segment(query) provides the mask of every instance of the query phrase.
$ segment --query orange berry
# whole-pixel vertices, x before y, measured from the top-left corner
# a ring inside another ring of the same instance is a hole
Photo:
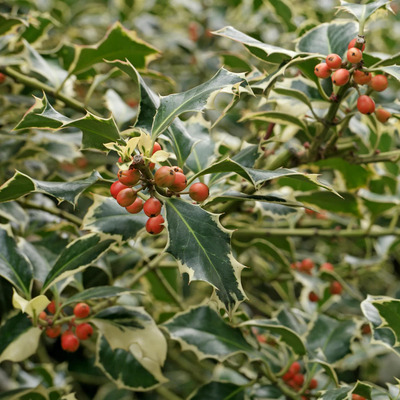
[[[146,229],[148,233],[156,235],[157,234],[161,233],[164,228],[165,228],[163,224],[164,223],[164,219],[161,215],[157,215],[159,216],[149,218],[147,222],[146,223]]]
[[[91,337],[93,333],[93,327],[88,323],[77,324],[75,332],[77,337],[81,340],[85,340]]]
[[[38,316],[38,318],[42,320],[46,320],[47,316],[47,315],[45,311],[41,311]]]
[[[118,193],[123,189],[127,189],[129,187],[123,184],[118,180],[111,185],[110,190],[110,195],[111,193],[112,197],[117,198]]]
[[[168,166],[161,166],[156,172],[154,176],[155,184],[160,187],[164,187],[165,188],[170,186],[173,185],[175,178],[175,173],[174,169]]]
[[[161,213],[162,205],[162,203],[157,199],[152,197],[145,201],[143,208],[144,213],[149,217],[155,217]]]
[[[350,76],[349,70],[342,68],[337,70],[332,74],[332,82],[337,86],[342,86],[349,82]]]
[[[323,271],[334,271],[334,267],[331,263],[327,262],[323,263],[320,267],[320,270]]]
[[[71,331],[67,331],[62,334],[61,339],[61,347],[66,351],[71,352],[75,352],[79,347],[79,340]]]
[[[355,39],[352,39],[348,45],[348,49],[353,48],[355,47],[357,40],[357,38],[353,38]],[[365,49],[365,42],[362,46],[361,52],[362,50],[362,53]]]
[[[361,70],[355,70],[353,74],[353,78],[356,83],[360,85],[366,84],[371,81],[372,76],[370,72],[368,72]]]
[[[87,304],[82,302],[75,305],[73,312],[76,317],[81,319],[84,318],[88,317],[90,313],[90,306]]]
[[[375,110],[375,102],[369,96],[365,95],[360,95],[357,101],[357,107],[359,111],[363,114],[368,114],[368,115],[372,114]]]
[[[353,47],[354,48],[350,48],[347,52],[347,59],[350,63],[355,64],[359,63],[362,59],[362,52],[360,49]]]
[[[189,196],[194,200],[198,202],[201,202],[207,199],[209,195],[209,189],[207,185],[203,183],[197,182],[199,183],[194,183],[189,189]]]
[[[169,189],[174,192],[179,192],[185,189],[187,185],[187,181],[186,177],[183,173],[177,172],[175,173],[175,177],[173,185],[169,186]]]
[[[61,326],[59,325],[55,326],[51,326],[47,327],[45,331],[46,335],[50,338],[54,338],[58,337],[61,333]]]
[[[116,198],[116,199],[119,205],[123,207],[127,207],[133,204],[137,197],[137,195],[136,191],[129,187],[125,189],[122,189],[118,194]]]
[[[133,203],[129,206],[126,207],[126,209],[129,213],[134,214],[139,213],[143,208],[143,202],[141,198],[137,197]]]
[[[119,170],[117,176],[118,174],[118,178],[121,183],[127,186],[133,186],[137,184],[139,182],[141,175],[140,171],[136,169],[132,168],[133,169],[123,170]]]
[[[385,90],[388,86],[388,80],[386,76],[384,75],[376,75],[371,79],[370,84],[371,88],[376,91],[380,92]]]
[[[341,57],[339,55],[335,54],[329,54],[326,58],[326,65],[331,69],[338,69],[341,67],[342,61]]]
[[[320,63],[315,66],[314,71],[315,75],[319,78],[323,79],[327,78],[331,75],[331,71],[326,63]]]
[[[382,108],[378,108],[375,112],[377,118],[379,122],[383,123],[387,122],[387,120],[391,117],[391,113],[388,111]]]
[[[158,151],[162,149],[161,145],[157,142],[155,142],[153,146],[152,154],[153,154]]]

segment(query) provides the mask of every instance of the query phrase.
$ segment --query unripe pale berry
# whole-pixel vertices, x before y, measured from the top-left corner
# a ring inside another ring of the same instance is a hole
[[[75,305],[73,312],[76,317],[81,319],[84,318],[88,317],[90,313],[90,306],[87,304],[82,302]]]
[[[376,75],[371,79],[370,83],[370,87],[374,90],[380,92],[385,90],[388,86],[388,80],[386,76],[384,75]]]
[[[352,39],[348,45],[348,49],[354,48],[356,44],[357,38],[353,38],[355,39]],[[363,52],[365,49],[365,43],[364,43],[361,50]]]
[[[310,301],[313,302],[317,302],[319,301],[319,297],[316,293],[312,291],[312,292],[309,293],[309,297],[308,295]]]
[[[387,120],[391,117],[391,113],[388,111],[382,108],[378,108],[375,112],[377,118],[379,122],[383,123],[387,122]]]
[[[187,185],[187,181],[186,177],[183,173],[177,172],[175,175],[174,183],[170,186],[169,185],[169,189],[175,192],[179,192],[185,189]]]
[[[79,347],[79,340],[71,331],[67,331],[62,334],[61,339],[61,347],[66,351],[71,352],[75,352]]]
[[[146,200],[143,206],[143,210],[145,214],[149,217],[154,217],[158,216],[161,212],[162,204],[158,199],[154,198],[148,198],[150,199]]]
[[[337,281],[332,281],[330,287],[330,293],[333,294],[338,294],[338,295],[342,293],[343,289],[341,283]]]
[[[375,110],[375,104],[373,100],[369,96],[365,95],[360,95],[357,101],[357,107],[359,111],[363,114],[368,114],[368,115],[372,114]]]
[[[77,337],[81,340],[85,340],[91,337],[93,333],[93,327],[88,323],[77,324],[75,332]]]
[[[129,187],[123,184],[118,180],[111,185],[110,190],[110,194],[116,199],[118,194],[121,190],[126,189]]]
[[[334,266],[330,263],[328,262],[323,263],[320,267],[320,270],[323,271],[332,271],[334,270]]]
[[[55,338],[59,336],[61,333],[61,326],[59,325],[55,326],[50,326],[46,328],[45,332],[47,336],[51,338]]]
[[[315,75],[319,78],[323,79],[327,78],[331,75],[331,71],[326,63],[320,63],[315,66],[314,71]]]
[[[156,172],[154,176],[155,184],[160,187],[165,187],[165,188],[170,186],[174,183],[175,177],[175,172],[172,167],[166,166],[161,166]]]
[[[147,222],[146,223],[146,229],[148,233],[153,234],[159,234],[164,229],[164,225],[161,225],[164,223],[164,219],[161,215],[157,215],[159,216],[149,218]]]
[[[137,198],[137,194],[136,191],[131,188],[126,188],[128,189],[122,189],[118,194],[116,199],[119,205],[123,207],[127,207],[131,205],[135,200]]]
[[[350,78],[350,74],[348,70],[343,68],[336,70],[332,75],[332,82],[337,86],[342,86],[346,84],[349,80]]]
[[[126,207],[126,209],[129,213],[134,214],[139,213],[143,208],[143,202],[141,198],[137,197],[133,203],[130,206]]]
[[[370,72],[368,72],[361,70],[355,70],[353,74],[353,78],[356,83],[360,85],[366,84],[371,81],[372,76]]]
[[[326,58],[326,65],[331,69],[338,69],[341,67],[342,61],[341,57],[339,55],[332,53],[334,54],[329,54]]]
[[[121,183],[127,186],[133,186],[137,184],[139,182],[141,174],[139,170],[132,168],[133,169],[123,170],[119,170],[118,173],[118,178]]]
[[[360,49],[353,47],[354,48],[350,48],[347,52],[347,59],[350,63],[355,64],[359,63],[362,59],[362,52]]]
[[[209,194],[209,189],[207,185],[203,183],[199,182],[198,183],[194,183],[189,189],[189,196],[194,200],[198,202],[201,202],[208,198]]]
[[[161,145],[157,142],[155,142],[153,146],[152,154],[153,154],[158,151],[162,149]]]

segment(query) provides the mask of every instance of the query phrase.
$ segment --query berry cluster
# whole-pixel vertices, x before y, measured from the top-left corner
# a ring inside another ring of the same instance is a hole
[[[312,259],[306,258],[301,261],[295,262],[290,265],[292,269],[312,276],[312,272],[314,269],[315,265]],[[330,284],[329,291],[331,295],[339,295],[343,292],[343,287],[339,281],[334,280]],[[323,272],[324,270],[329,272],[334,271],[334,267],[330,262],[326,262],[320,265],[319,271]],[[320,299],[318,295],[313,291],[311,291],[308,297],[311,302],[318,302]]]
[[[300,363],[296,361],[292,363],[288,370],[282,377],[285,383],[292,388],[297,391],[301,390],[303,385],[304,385],[305,377],[303,373],[301,373],[301,367]],[[309,383],[308,390],[312,390],[318,387],[318,383],[316,379],[312,378]],[[302,399],[308,399],[307,392],[305,392],[305,396],[302,396]]]
[[[41,328],[45,329],[45,334],[50,338],[56,338],[61,335],[61,347],[66,351],[70,352],[74,352],[79,348],[80,340],[87,340],[93,335],[93,328],[91,324],[85,322],[78,324],[74,321],[77,319],[86,319],[90,314],[91,310],[89,305],[82,302],[76,304],[73,310],[73,317],[69,319],[67,329],[61,334],[62,330],[63,325],[62,321],[57,320],[58,311],[54,300],[50,302],[47,308],[47,313],[43,310],[39,315],[39,323]]]
[[[203,183],[195,183],[191,185],[188,192],[182,192],[187,186],[187,179],[181,168],[176,166],[161,166],[153,175],[152,171],[155,167],[154,163],[145,164],[141,155],[132,156],[132,162],[127,170],[118,170],[118,180],[113,183],[110,188],[110,193],[117,201],[120,206],[124,207],[129,213],[136,214],[143,210],[149,218],[146,223],[146,229],[149,234],[160,234],[164,228],[164,219],[161,214],[162,208],[162,203],[157,197],[160,192],[164,195],[169,197],[175,195],[188,194],[194,200],[198,202],[204,201],[209,195],[209,187]],[[143,190],[148,190],[150,197],[143,202],[142,198],[138,197],[138,193]],[[152,154],[162,149],[156,141],[153,148]],[[133,187],[139,185],[138,189]],[[120,158],[119,162],[124,161]]]
[[[342,60],[340,56],[336,54],[329,54],[326,58],[325,63],[321,63],[315,66],[314,72],[317,77],[324,79],[330,76],[334,85],[339,86],[344,86],[350,82],[357,90],[359,94],[357,102],[357,108],[361,113],[370,115],[375,112],[376,117],[380,122],[385,123],[391,116],[390,112],[382,108],[375,109],[375,102],[369,95],[360,93],[358,85],[369,85],[368,93],[372,91],[382,92],[388,87],[388,80],[386,76],[381,74],[373,75],[363,68],[363,52],[365,48],[365,42],[362,36],[352,40],[348,45],[347,58],[347,62]]]

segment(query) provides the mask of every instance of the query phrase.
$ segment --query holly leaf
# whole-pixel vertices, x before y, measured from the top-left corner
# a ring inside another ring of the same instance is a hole
[[[52,182],[36,180],[18,171],[12,177],[0,187],[0,202],[15,200],[32,192],[44,193],[56,198],[60,201],[66,201],[75,205],[79,197],[85,190],[97,182],[103,179],[99,173],[95,171],[87,178],[74,181],[60,182]]]
[[[203,399],[212,400],[245,400],[245,392],[246,386],[239,386],[232,383],[226,382],[222,382],[212,381],[207,384],[202,386],[188,397],[188,400],[205,400]]]
[[[214,287],[216,296],[229,313],[233,313],[245,296],[240,279],[241,271],[244,267],[232,256],[230,243],[231,233],[221,226],[217,215],[206,212],[200,207],[179,199],[170,199],[165,200],[167,226],[169,237],[169,242],[166,251],[173,255],[178,261],[180,272],[189,274],[189,281],[196,280],[205,281]]]
[[[172,339],[179,342],[183,350],[190,350],[194,352],[199,360],[206,358],[214,358],[221,362],[234,355],[240,353],[244,353],[251,358],[256,356],[255,350],[244,338],[240,329],[232,327],[221,318],[216,311],[207,306],[201,306],[178,314],[162,325],[168,332]]]
[[[337,7],[338,11],[344,11],[349,13],[353,15],[358,21],[363,23],[367,20],[377,11],[382,8],[386,8],[386,9],[394,14],[394,13],[390,6],[391,1],[383,0],[378,0],[371,2],[367,4],[359,4],[349,3],[343,0],[340,0],[340,6]]]
[[[80,73],[105,60],[123,60],[127,59],[133,65],[137,68],[146,68],[149,62],[155,59],[159,51],[138,37],[136,32],[125,29],[119,22],[115,22],[110,28],[103,39],[96,44],[91,46],[75,45],[75,51],[74,60],[70,66],[69,73],[74,74]]]
[[[210,80],[200,85],[185,92],[174,94],[168,96],[162,97],[154,119],[151,132],[153,140],[155,139],[170,126],[174,119],[184,112],[193,111],[201,111],[207,104],[212,95],[223,90],[227,90],[232,91],[234,86],[244,82],[244,77],[240,74],[233,73],[221,68]]]

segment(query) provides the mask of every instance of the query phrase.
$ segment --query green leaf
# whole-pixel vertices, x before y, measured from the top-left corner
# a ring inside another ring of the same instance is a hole
[[[31,128],[53,129],[57,129],[61,127],[65,123],[71,122],[72,120],[61,114],[54,109],[49,102],[47,98],[45,93],[43,93],[43,97],[39,98],[34,96],[35,103],[24,115],[22,119],[14,129],[17,130]]]
[[[101,333],[98,341],[96,363],[119,388],[128,388],[142,391],[151,389],[157,385],[166,381],[161,372],[161,367],[165,362],[167,351],[167,344],[163,335],[151,317],[140,307],[116,306],[102,310],[91,319]]]
[[[273,90],[276,93],[282,96],[286,96],[294,98],[301,102],[305,104],[312,110],[312,106],[308,96],[305,93],[295,89],[279,86],[275,86]]]
[[[283,112],[273,111],[263,111],[261,112],[251,112],[245,113],[245,115],[241,118],[239,122],[250,121],[261,121],[272,122],[277,124],[286,125],[292,125],[296,126],[305,131],[308,129],[305,124],[301,119],[289,114]]]
[[[299,55],[298,53],[275,46],[270,45],[266,44],[247,35],[237,30],[231,26],[227,26],[217,31],[213,32],[213,34],[224,37],[228,38],[237,42],[241,43],[248,49],[250,53],[264,61],[275,64],[279,64],[284,61],[289,60]]]
[[[370,17],[378,10],[385,7],[388,11],[394,12],[390,7],[391,1],[383,0],[376,0],[368,4],[357,4],[349,3],[343,0],[340,0],[340,6],[336,8],[341,11],[345,11],[351,14],[360,22],[364,23]]]
[[[387,66],[375,68],[373,69],[376,70],[384,72],[393,77],[399,81],[400,81],[400,66],[398,65],[390,65],[392,66]]]
[[[20,249],[18,247],[15,239],[12,234],[11,229],[8,225],[0,225],[0,275],[11,283],[28,297],[30,296],[30,291],[33,275],[33,268],[30,262]]]
[[[83,135],[82,140],[82,149],[97,149],[103,151],[108,151],[104,146],[105,143],[114,142],[120,139],[120,133],[113,117],[105,118],[98,117],[88,112],[84,117],[72,121],[63,125],[65,127],[73,126],[81,130]]]
[[[87,289],[86,289],[70,297],[63,302],[63,307],[67,306],[67,305],[79,302],[96,299],[101,299],[113,297],[116,297],[132,292],[132,290],[120,287],[112,286],[99,286]]]
[[[275,0],[269,3],[269,4],[274,8],[275,12],[286,26],[289,32],[295,31],[297,26],[293,23],[292,18],[292,13],[291,6],[293,5],[287,3],[286,0]]]
[[[15,362],[19,362],[26,359],[36,352],[39,342],[39,338],[41,334],[41,330],[37,327],[33,327],[31,322],[25,314],[19,313],[5,322],[0,328],[0,362],[7,360]]]
[[[152,373],[152,372],[144,368],[132,352],[119,348],[113,348],[103,335],[99,335],[98,344],[97,343],[98,350],[96,356],[96,364],[111,381],[119,388],[123,388],[138,391],[144,391],[153,389],[161,383]]]
[[[244,338],[240,329],[232,327],[228,324],[211,308],[207,306],[201,306],[178,314],[162,325],[168,332],[171,338],[179,342],[181,346],[182,350],[190,350],[194,352],[199,360],[206,358],[213,358],[222,361],[238,353],[244,353],[249,357],[254,357],[255,353],[254,349]]]
[[[348,399],[348,393],[352,392],[351,391],[351,388],[347,387],[341,387],[343,388],[331,389],[324,392],[323,392],[322,396],[319,397],[320,400],[343,400]]]
[[[194,393],[188,397],[188,400],[205,400],[203,399],[212,400],[245,400],[245,386],[239,386],[232,383],[224,382],[219,382],[213,381],[201,387]]]
[[[100,180],[102,180],[102,178],[98,172],[94,171],[88,178],[69,182],[49,182],[36,180],[18,171],[12,177],[0,187],[0,202],[3,202],[17,199],[32,192],[44,193],[54,197],[62,201],[66,201],[72,204],[75,204],[82,192]]]
[[[115,199],[98,195],[94,195],[94,202],[89,209],[84,218],[83,223],[83,229],[92,231],[93,232],[102,232],[108,234],[122,236],[123,241],[133,237],[134,238],[137,234],[145,225],[147,218],[142,213],[138,214],[130,214],[123,207],[119,206]]]
[[[253,326],[264,329],[273,333],[279,336],[281,341],[288,345],[295,353],[301,356],[306,354],[306,348],[301,338],[292,330],[280,324],[278,320],[270,320],[254,319],[242,323],[241,326]]]
[[[202,84],[185,92],[170,95],[165,97],[161,97],[160,104],[157,110],[152,127],[152,139],[157,138],[161,133],[167,129],[176,117],[185,112],[192,111],[200,111],[206,106],[208,101],[212,95],[224,89],[228,89],[232,90],[233,86],[237,85],[244,81],[244,78],[240,75],[233,73],[221,68],[213,78]]]
[[[29,388],[23,388],[15,389],[4,392],[0,394],[0,399],[5,400],[49,400],[48,392],[43,386],[39,386],[33,389]]]
[[[95,45],[87,46],[75,45],[75,55],[74,60],[69,70],[69,74],[76,74],[84,71],[97,64],[107,60],[123,60],[127,59],[133,65],[137,68],[146,68],[147,64],[158,56],[158,51],[153,47],[138,37],[136,32],[127,30],[117,21],[107,32],[104,38]]]
[[[381,214],[384,212],[400,205],[400,201],[398,196],[386,195],[379,194],[371,192],[365,189],[360,189],[358,192],[359,197],[363,199],[365,204],[372,214],[377,215]]]
[[[346,321],[339,321],[325,315],[319,315],[317,319],[314,322],[307,336],[307,347],[310,353],[313,354],[318,355],[320,351],[324,357],[323,361],[333,364],[344,358],[351,350],[350,345],[357,332],[357,326],[355,322],[350,320]],[[319,359],[321,357],[314,357]]]
[[[11,17],[11,15],[5,14],[0,14],[0,35],[2,36],[16,31],[19,26],[23,25],[27,26],[28,25],[24,20],[19,18]]]
[[[357,23],[344,20],[321,24],[305,33],[298,41],[295,50],[310,53],[318,53],[326,56],[332,53],[339,54],[341,57],[347,50],[348,43],[357,36],[358,30]]]
[[[169,242],[166,251],[173,255],[178,261],[180,272],[189,274],[189,281],[196,280],[205,281],[214,287],[217,297],[229,313],[233,313],[238,306],[245,298],[240,279],[241,271],[244,267],[232,256],[230,243],[231,233],[223,228],[219,222],[217,215],[206,212],[200,207],[179,199],[170,199],[165,200],[167,225],[169,236]]]
[[[62,252],[57,259],[54,265],[47,276],[42,289],[43,294],[49,287],[49,286],[81,271],[89,266],[102,256],[116,241],[116,237],[104,234],[92,233],[79,238],[70,243]]]
[[[338,199],[334,194],[330,192],[315,191],[305,195],[297,195],[296,198],[303,203],[308,204],[315,205],[324,210],[336,213],[343,214],[348,214],[357,216],[361,216],[361,214],[357,200],[357,198],[353,194],[341,192],[339,194],[341,198]]]

